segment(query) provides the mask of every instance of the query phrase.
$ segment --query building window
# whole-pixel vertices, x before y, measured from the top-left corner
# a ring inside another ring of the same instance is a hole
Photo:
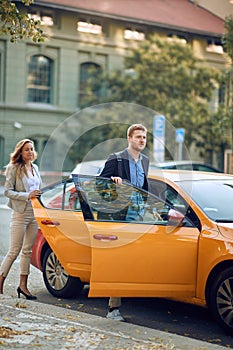
[[[100,91],[95,90],[91,91],[87,88],[88,82],[89,80],[94,79],[96,83],[98,81],[97,76],[102,70],[101,66],[92,62],[85,62],[80,65],[80,83],[79,102],[81,107],[91,93],[91,95],[95,94],[97,96],[99,95]],[[91,85],[93,89],[95,84]]]
[[[29,137],[34,143],[35,149],[38,154],[38,156],[36,162],[37,164],[42,162],[41,161],[41,160],[43,157],[42,166],[44,172],[46,168],[47,169],[49,170],[53,169],[54,163],[54,153],[52,157],[51,152],[52,154],[51,149],[52,149],[53,153],[54,151],[54,146],[52,142],[51,139],[49,139],[49,136],[43,135],[30,135]],[[48,141],[49,140],[50,142],[50,146],[47,148],[46,153],[46,158],[43,154],[45,147]]]
[[[136,40],[141,41],[145,39],[145,33],[144,33],[141,31],[129,29],[125,29],[124,32],[124,39],[131,40]]]
[[[4,151],[5,141],[3,137],[1,135],[0,138],[0,169],[1,171],[5,164],[4,161]]]
[[[226,96],[227,92],[226,89],[226,85],[224,81],[220,86],[219,88],[218,95],[219,104],[223,105],[224,103],[225,105],[226,100]]]
[[[222,40],[208,40],[207,42],[206,51],[212,53],[223,54],[224,52],[223,47],[221,41]]]
[[[52,95],[52,81],[53,65],[53,61],[45,56],[39,55],[35,55],[30,57],[28,65],[28,75],[27,84],[28,98],[28,102],[41,103],[51,103],[52,98],[51,93]]]
[[[41,25],[44,26],[53,26],[54,24],[54,20],[52,15],[44,13],[42,13],[38,11],[37,11],[33,13],[28,13],[29,18],[31,18],[35,20],[39,20]]]
[[[180,44],[185,44],[183,45],[187,44],[187,40],[184,36],[175,34],[169,34],[167,38],[168,38],[168,41]]]
[[[101,25],[89,22],[82,21],[78,21],[77,24],[77,31],[80,32],[95,34],[102,34],[102,27]]]
[[[3,80],[3,71],[2,66],[3,68],[2,59],[3,55],[1,51],[0,54],[0,101],[2,100],[2,96]]]
[[[6,75],[6,61],[5,63],[6,55],[6,49],[4,41],[0,41],[0,101],[4,101],[5,99],[4,89],[5,85]],[[1,4],[0,6],[1,8]]]

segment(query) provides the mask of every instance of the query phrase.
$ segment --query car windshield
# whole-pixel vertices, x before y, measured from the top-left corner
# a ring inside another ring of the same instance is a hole
[[[233,180],[224,180],[214,181],[204,180],[202,181],[184,181],[179,183],[180,187],[182,187],[192,198],[197,204],[205,213],[209,218],[217,222],[233,222],[233,210],[232,206],[233,200]]]

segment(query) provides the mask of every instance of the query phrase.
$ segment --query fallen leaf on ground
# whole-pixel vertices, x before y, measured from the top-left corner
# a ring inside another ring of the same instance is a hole
[[[0,326],[0,338],[10,338],[15,335],[28,334],[30,334],[26,331],[14,331],[12,328],[8,327]]]
[[[26,304],[24,303],[16,302],[15,307],[18,308],[27,308]]]

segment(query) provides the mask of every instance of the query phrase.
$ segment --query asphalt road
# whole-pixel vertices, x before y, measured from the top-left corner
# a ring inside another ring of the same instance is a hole
[[[205,341],[223,346],[233,349],[233,337],[226,335],[222,329],[215,323],[207,309],[198,306],[157,298],[123,298],[122,303],[121,312],[127,322],[137,325],[140,325],[155,329],[189,337]],[[37,295],[39,302],[56,305],[68,309],[76,310],[91,314],[105,317],[108,306],[108,298],[88,298],[88,286],[85,287],[82,294],[78,297],[73,299],[59,299],[52,296],[47,290],[44,285],[41,272],[32,267],[29,282],[29,287],[32,293]],[[9,233],[10,211],[2,206],[0,201],[0,259],[0,263],[5,254],[9,243]],[[12,296],[16,296],[16,289],[18,285],[19,271],[19,260],[17,259],[12,268],[5,283],[4,293]]]
[[[122,303],[121,312],[127,322],[155,329],[189,337],[228,347],[233,349],[233,337],[226,335],[211,317],[207,309],[199,306],[187,304],[159,298],[123,298]],[[108,299],[104,298],[87,298],[88,286],[86,286],[81,296],[73,299],[58,299],[49,294],[46,290],[42,290],[37,294],[38,300],[44,303],[51,304],[100,316],[105,317],[108,305]]]

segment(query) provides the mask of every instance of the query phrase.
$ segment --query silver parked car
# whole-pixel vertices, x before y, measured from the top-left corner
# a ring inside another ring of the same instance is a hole
[[[212,166],[211,165],[196,161],[191,161],[186,160],[182,161],[167,161],[159,163],[150,163],[150,169],[169,169],[186,170],[201,171],[210,172],[214,172],[221,173],[222,171]]]

